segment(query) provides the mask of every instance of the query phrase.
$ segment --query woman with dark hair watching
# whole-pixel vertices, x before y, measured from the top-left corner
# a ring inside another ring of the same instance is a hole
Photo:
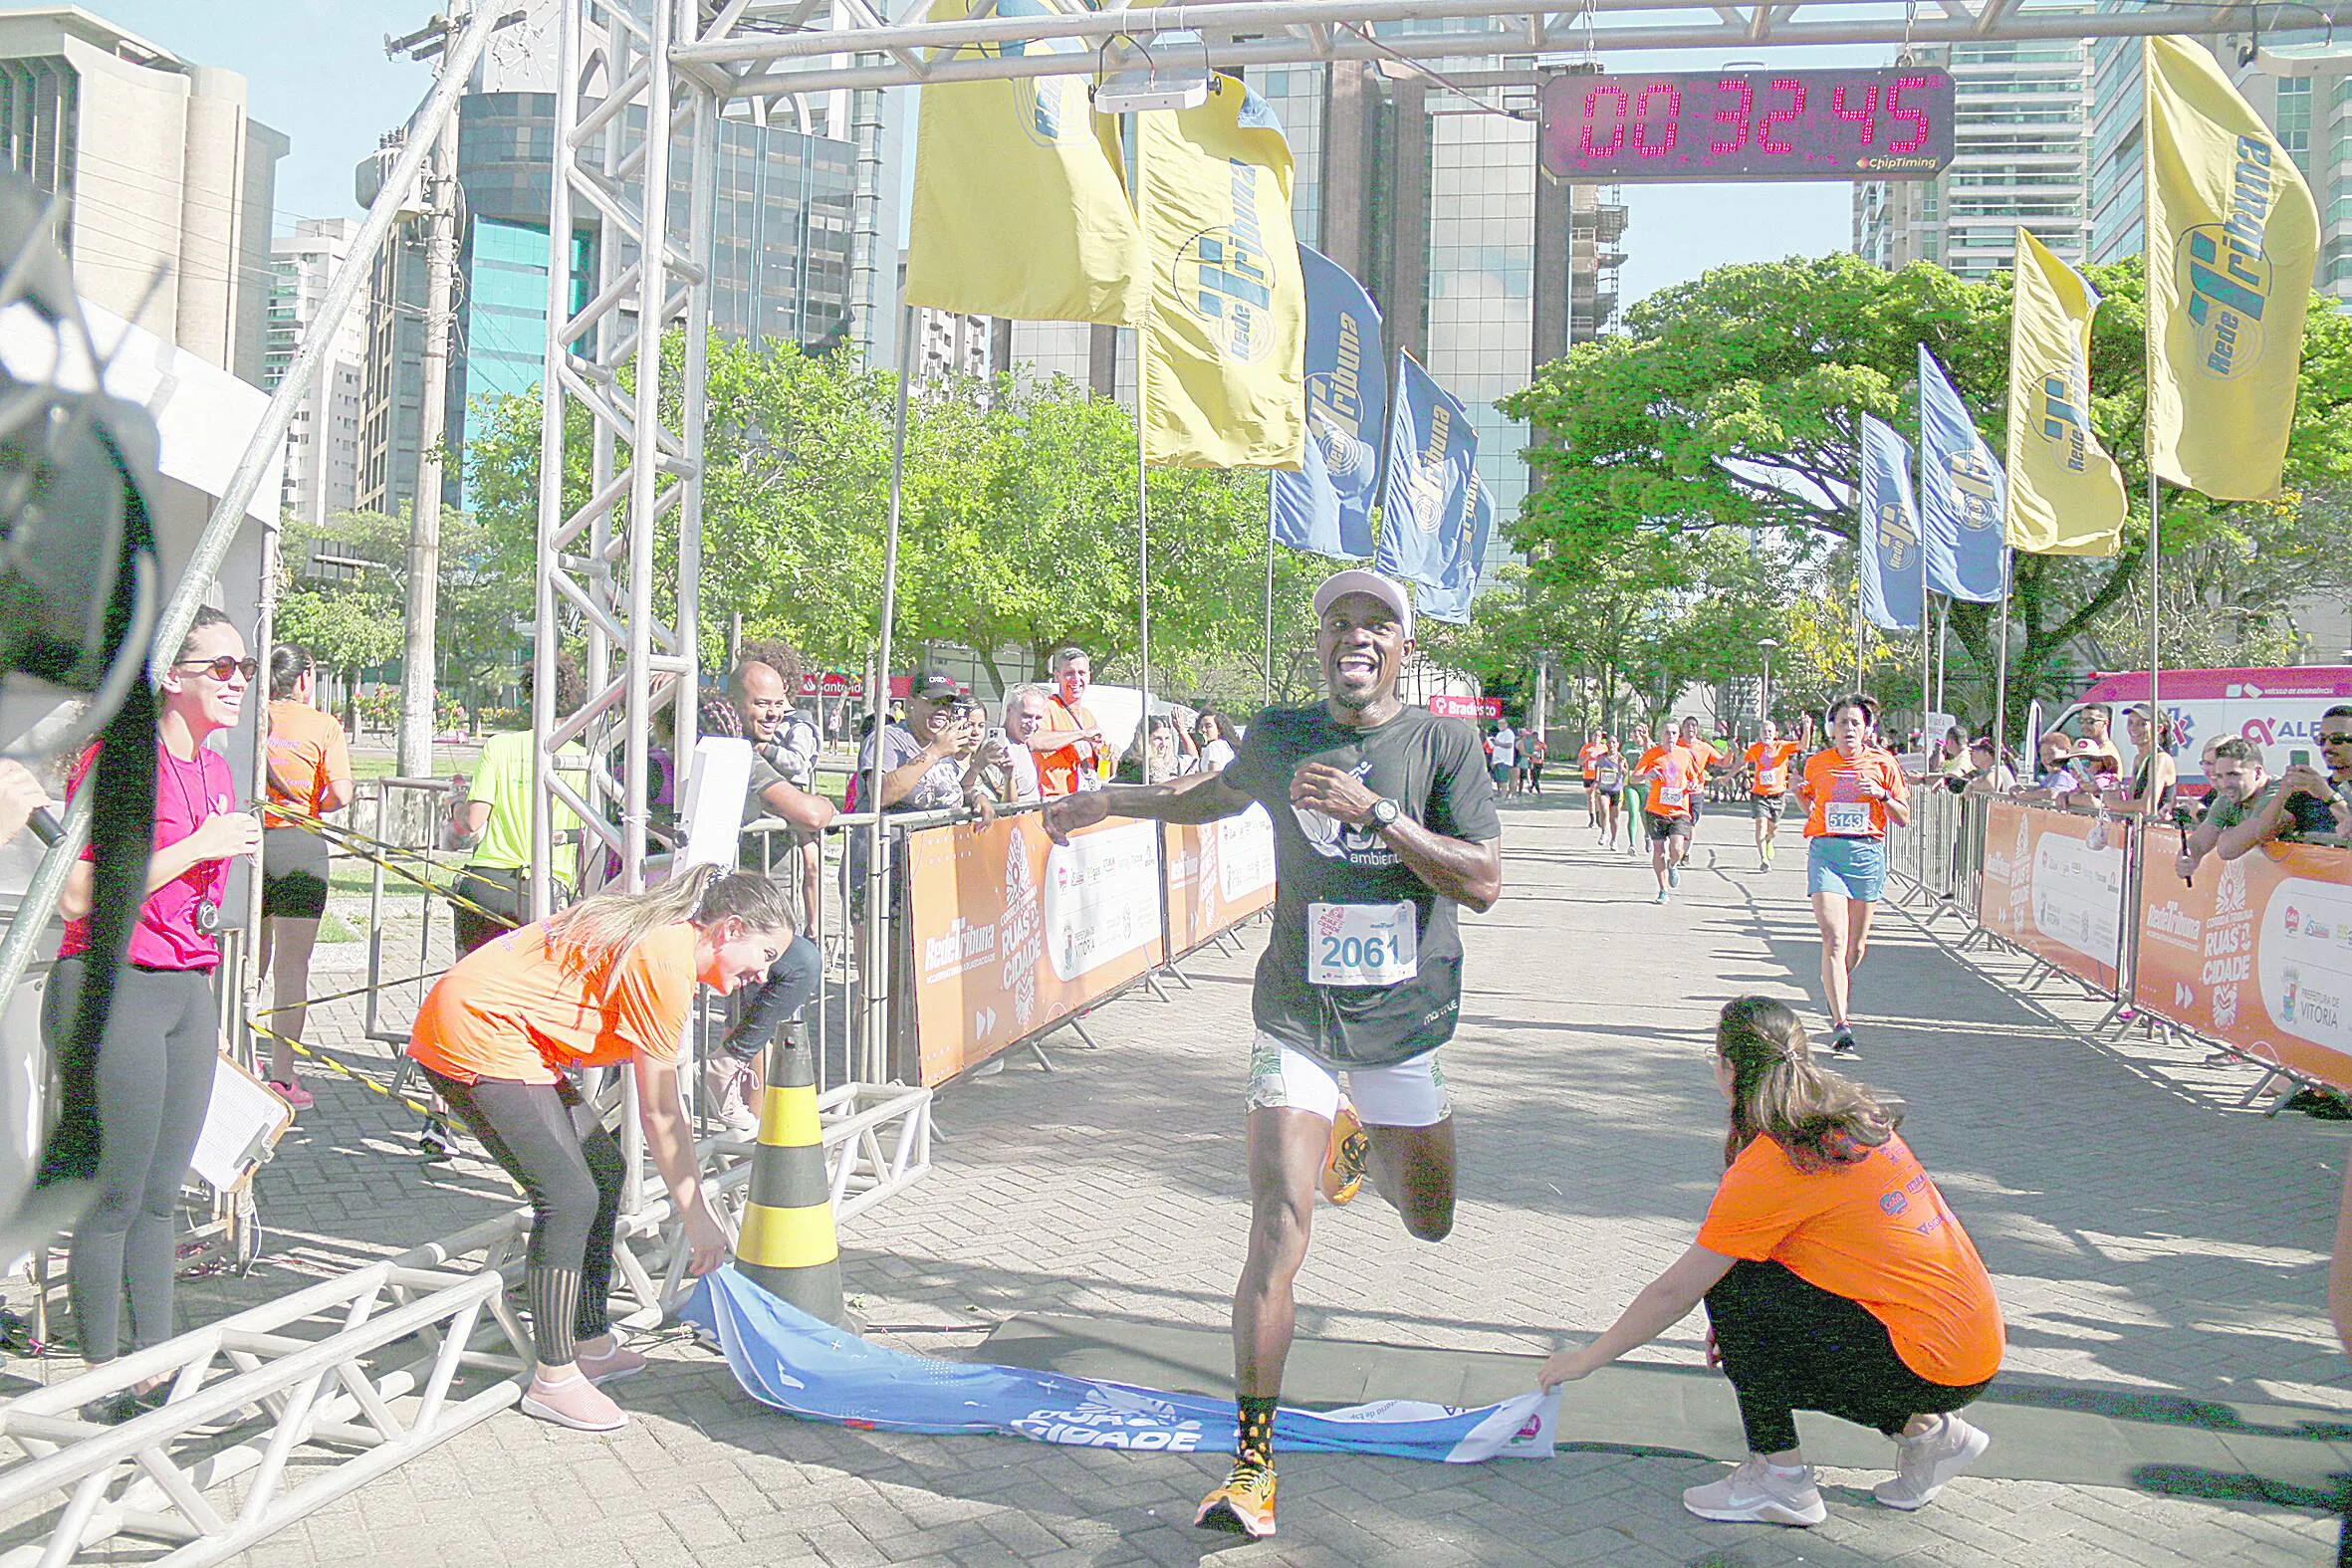
[[[525,1414],[578,1430],[610,1432],[625,1424],[621,1410],[596,1386],[642,1371],[646,1358],[620,1345],[609,1329],[605,1309],[624,1167],[622,1154],[567,1074],[582,1067],[632,1064],[648,1149],[684,1227],[694,1275],[722,1263],[730,1245],[701,1186],[688,1118],[679,1094],[676,1058],[700,983],[724,995],[763,977],[794,942],[792,911],[780,887],[764,876],[695,867],[646,894],[605,894],[491,941],[462,960],[434,986],[417,1014],[408,1050],[440,1095],[530,1198],[535,1214],[525,1280],[537,1367],[520,1405]]]
[[[1866,1090],[1817,1064],[1795,1012],[1772,999],[1749,996],[1724,1007],[1710,1060],[1731,1112],[1725,1170],[1695,1243],[1637,1296],[1612,1327],[1584,1348],[1553,1354],[1537,1376],[1542,1389],[1581,1378],[1658,1337],[1704,1300],[1709,1316],[1708,1361],[1723,1368],[1737,1393],[1750,1456],[1726,1478],[1684,1491],[1686,1508],[1709,1520],[1811,1525],[1826,1519],[1826,1508],[1799,1449],[1793,1412],[1812,1409],[1872,1428],[1896,1441],[1897,1474],[1873,1488],[1879,1502],[1906,1511],[1924,1506],[1990,1446],[1988,1437],[1956,1414],[1982,1395],[2000,1365],[2006,1336],[1990,1277],[1961,1224],[1896,1130],[1900,1117]]]
[[[1210,773],[1220,772],[1235,759],[1241,739],[1240,733],[1229,716],[1215,710],[1203,709],[1195,720],[1195,738],[1198,746],[1202,770]]]
[[[91,1364],[107,1362],[121,1354],[120,1305],[127,1290],[131,1318],[130,1349],[144,1349],[171,1338],[175,1205],[209,1108],[216,1069],[218,1018],[213,987],[231,861],[259,853],[264,829],[252,814],[237,811],[230,765],[206,742],[241,722],[245,696],[259,670],[234,625],[217,610],[201,608],[174,659],[159,670],[154,840],[145,891],[96,1058],[96,1119],[103,1130],[96,1174],[97,1196],[72,1232],[69,1286],[83,1357]],[[68,925],[45,995],[43,1031],[52,1053],[66,1049],[88,944],[95,864],[88,848],[66,881],[59,905]],[[83,1413],[95,1422],[119,1423],[159,1404],[165,1379],[120,1393]],[[71,787],[78,790],[98,758],[94,747],[75,768]]]
[[[275,975],[269,1086],[298,1110],[311,1107],[313,1098],[294,1075],[295,1048],[304,1034],[311,959],[329,897],[330,852],[327,838],[301,820],[264,809],[262,922],[259,955],[261,975]],[[308,650],[296,644],[280,644],[271,651],[266,792],[269,803],[293,807],[308,817],[322,817],[351,803],[353,780],[345,731],[335,719],[315,706],[316,666]]]
[[[2127,734],[2139,757],[2128,783],[2109,806],[2118,814],[2147,815],[2152,821],[2169,817],[2178,784],[2178,770],[2172,754],[2177,744],[2175,727],[2169,716],[2152,726],[2147,706],[2135,705],[2126,710]]]

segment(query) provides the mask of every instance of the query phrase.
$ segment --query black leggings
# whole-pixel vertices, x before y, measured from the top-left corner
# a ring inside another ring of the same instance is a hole
[[[1793,1412],[1800,1409],[1821,1412],[1898,1437],[1913,1416],[1958,1411],[1979,1398],[1991,1381],[1960,1388],[1922,1379],[1899,1358],[1886,1327],[1858,1303],[1808,1283],[1777,1262],[1739,1261],[1704,1298],[1725,1370],[1737,1392],[1749,1449],[1756,1454],[1779,1454],[1798,1447]]]
[[[101,1133],[96,1199],[73,1231],[69,1258],[69,1293],[85,1360],[102,1363],[120,1354],[120,1305],[127,1287],[131,1316],[131,1349],[145,1349],[171,1337],[175,1211],[178,1193],[202,1130],[214,1085],[219,1024],[209,970],[165,971],[122,967],[96,1065],[96,1110]],[[56,961],[44,998],[42,1027],[53,1052],[64,1048],[87,963],[79,955]]]
[[[538,1360],[544,1367],[573,1361],[577,1340],[605,1335],[614,1233],[624,1173],[622,1153],[568,1078],[546,1085],[485,1078],[468,1085],[426,1068],[426,1074],[443,1099],[504,1170],[524,1187],[535,1211],[526,1284]]]
[[[451,905],[457,956],[461,959],[496,937],[528,923],[529,897],[528,872],[523,870],[467,866],[461,869],[452,890],[487,914],[459,905]]]

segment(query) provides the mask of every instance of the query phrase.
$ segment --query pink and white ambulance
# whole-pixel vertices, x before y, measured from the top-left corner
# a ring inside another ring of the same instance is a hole
[[[2201,789],[2204,782],[2198,754],[2215,735],[2240,736],[2261,748],[2266,768],[2274,775],[2296,760],[2310,762],[2317,756],[2312,734],[2319,718],[2329,707],[2352,702],[2352,665],[2169,670],[2162,672],[2158,701],[2174,725],[2178,740],[2175,755],[2183,784]],[[2059,715],[2056,726],[2079,738],[2084,707],[2102,704],[2112,710],[2116,743],[2131,757],[2122,710],[2148,696],[2148,673],[2143,670],[2097,676],[2078,702]]]

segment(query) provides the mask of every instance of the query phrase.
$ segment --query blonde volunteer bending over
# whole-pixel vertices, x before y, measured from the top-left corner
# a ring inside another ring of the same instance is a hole
[[[723,995],[764,976],[794,941],[792,912],[780,886],[762,876],[700,866],[646,894],[595,896],[549,919],[499,936],[461,960],[432,990],[419,1012],[408,1049],[448,1105],[528,1194],[536,1213],[525,1279],[538,1367],[520,1407],[531,1416],[583,1431],[615,1431],[626,1418],[597,1385],[641,1371],[645,1358],[619,1345],[605,1319],[613,1237],[624,1168],[620,1150],[585,1104],[568,1071],[588,1066],[633,1063],[648,1146],[687,1233],[693,1274],[704,1274],[726,1259],[729,1241],[703,1195],[677,1079],[676,1054],[700,982]]]
[[[1552,1355],[1537,1375],[1543,1389],[1582,1378],[1664,1333],[1704,1300],[1709,1315],[1708,1358],[1731,1378],[1751,1456],[1723,1479],[1684,1491],[1689,1511],[1717,1521],[1813,1525],[1826,1519],[1826,1508],[1798,1446],[1793,1412],[1814,1409],[1877,1430],[1895,1440],[1898,1474],[1873,1488],[1879,1502],[1904,1511],[1923,1507],[1989,1447],[1989,1437],[1955,1414],[1976,1400],[1999,1370],[2006,1339],[1990,1277],[1966,1232],[1896,1130],[1899,1119],[1862,1088],[1817,1065],[1796,1014],[1771,999],[1750,996],[1725,1006],[1710,1061],[1731,1110],[1726,1169],[1694,1244],[1636,1297],[1613,1326],[1588,1346]]]

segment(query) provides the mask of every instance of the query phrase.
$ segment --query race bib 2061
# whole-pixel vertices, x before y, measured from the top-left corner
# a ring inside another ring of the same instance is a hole
[[[1370,905],[1310,903],[1308,907],[1308,980],[1313,985],[1337,987],[1390,987],[1417,977],[1417,908],[1410,899],[1393,904]]]

